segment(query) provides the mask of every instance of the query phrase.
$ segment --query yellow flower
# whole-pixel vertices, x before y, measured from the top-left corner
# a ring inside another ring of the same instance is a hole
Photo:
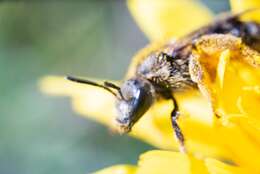
[[[181,116],[179,120],[180,125],[186,139],[186,144],[189,154],[184,154],[171,151],[177,149],[178,145],[173,137],[173,132],[169,116],[172,108],[171,101],[165,101],[157,102],[140,120],[133,128],[130,134],[163,150],[150,151],[141,156],[137,166],[121,165],[111,167],[97,172],[99,174],[118,173],[122,174],[165,173],[214,173],[221,174],[260,173],[260,112],[258,108],[260,108],[260,70],[244,62],[241,58],[248,58],[248,62],[259,64],[260,59],[257,55],[248,53],[251,49],[243,45],[246,53],[242,52],[237,53],[227,49],[215,54],[210,55],[210,64],[203,63],[208,57],[199,52],[195,62],[204,74],[204,78],[198,82],[204,90],[205,94],[212,101],[216,112],[221,116],[221,120],[215,120],[208,100],[198,91],[190,91],[175,95],[180,106]],[[126,77],[132,75],[137,62],[152,50],[158,48],[163,40],[184,35],[208,22],[212,19],[212,15],[208,9],[196,1],[188,0],[128,0],[128,6],[135,19],[142,29],[153,42],[147,47],[140,51],[133,59]],[[73,107],[78,113],[108,126],[112,129],[116,129],[114,118],[116,114],[114,106],[114,99],[112,95],[101,89],[90,86],[85,86],[69,82],[61,77],[50,76],[42,79],[40,86],[43,91],[51,95],[69,96],[72,101]],[[231,6],[234,13],[250,8],[260,7],[260,0],[231,0]],[[251,19],[259,20],[260,16],[257,12],[246,16],[245,20]],[[238,40],[235,44],[243,44]],[[95,101],[94,97],[100,99]],[[192,15],[193,19],[189,20]]]

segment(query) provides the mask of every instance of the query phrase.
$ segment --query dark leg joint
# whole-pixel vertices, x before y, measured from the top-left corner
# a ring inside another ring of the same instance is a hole
[[[178,117],[179,115],[179,111],[177,103],[175,99],[176,98],[173,98],[174,108],[174,109],[171,114],[171,118],[172,124],[176,137],[178,140],[180,144],[180,151],[185,152],[186,152],[185,147],[184,141],[185,141],[184,137],[180,128],[177,122]]]

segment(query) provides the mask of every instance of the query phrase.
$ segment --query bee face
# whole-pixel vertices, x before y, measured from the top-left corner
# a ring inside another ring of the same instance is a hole
[[[118,114],[116,120],[119,125],[121,133],[129,132],[131,129],[134,123],[136,123],[143,114],[149,109],[153,102],[154,98],[154,90],[152,84],[148,81],[144,79],[140,78],[133,78],[124,82],[120,89],[122,95],[122,99],[118,99],[117,102],[116,106]]]

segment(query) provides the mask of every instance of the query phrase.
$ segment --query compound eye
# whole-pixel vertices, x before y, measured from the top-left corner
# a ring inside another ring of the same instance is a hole
[[[153,97],[151,92],[147,89],[148,88],[144,86],[141,88],[139,88],[138,93],[135,98],[133,98],[132,104],[133,108],[132,109],[133,121],[135,122],[148,110],[151,105],[153,101]]]

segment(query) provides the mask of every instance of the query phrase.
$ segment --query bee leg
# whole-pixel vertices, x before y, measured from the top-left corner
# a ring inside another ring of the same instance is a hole
[[[177,120],[179,116],[179,109],[175,98],[173,96],[172,98],[174,106],[174,108],[172,112],[171,113],[171,119],[173,130],[174,128],[175,135],[178,140],[180,144],[180,151],[182,152],[186,152],[184,141],[185,141],[184,137],[180,128],[177,122]]]

